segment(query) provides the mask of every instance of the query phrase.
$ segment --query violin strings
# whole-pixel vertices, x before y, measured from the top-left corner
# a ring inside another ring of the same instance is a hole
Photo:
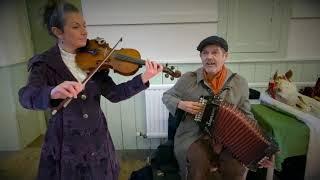
[[[141,59],[134,58],[124,55],[120,54],[116,54],[115,57],[128,62],[137,63],[141,65],[144,65],[145,63],[145,61]]]

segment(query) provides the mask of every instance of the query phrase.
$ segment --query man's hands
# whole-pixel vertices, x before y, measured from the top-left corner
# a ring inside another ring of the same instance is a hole
[[[196,114],[202,110],[203,106],[202,104],[198,102],[188,101],[179,101],[178,106],[178,108],[183,110],[187,112],[195,115]]]
[[[84,88],[84,87],[81,83],[73,81],[64,81],[64,82],[58,85],[54,88],[51,91],[50,96],[51,94],[51,99],[65,99],[69,97],[70,98],[77,98],[78,93],[80,93]]]
[[[261,158],[263,159],[259,161],[258,164],[260,165],[259,168],[268,168],[273,167],[273,162],[268,158],[270,157],[263,157],[265,158]]]
[[[146,70],[145,71],[141,76],[143,83],[149,82],[148,81],[159,73],[162,72],[163,68],[163,66],[153,61],[146,60],[148,61],[145,61]]]

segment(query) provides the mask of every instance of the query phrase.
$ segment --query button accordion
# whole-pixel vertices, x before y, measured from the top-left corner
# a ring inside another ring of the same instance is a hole
[[[260,128],[256,121],[249,118],[240,110],[235,106],[222,101],[218,96],[202,96],[199,102],[204,105],[203,110],[197,114],[194,119],[199,124],[201,129],[205,130],[214,140],[215,143],[222,144],[224,149],[231,153],[233,157],[250,169],[255,170],[259,166],[258,162],[265,156],[271,157],[274,154],[279,151],[277,143],[270,137],[266,135],[264,131]]]

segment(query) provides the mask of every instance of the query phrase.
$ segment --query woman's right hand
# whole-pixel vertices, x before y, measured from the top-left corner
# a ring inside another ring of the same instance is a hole
[[[187,112],[195,115],[196,114],[202,110],[203,106],[202,104],[198,102],[188,101],[179,101],[178,106],[178,108],[183,110]]]
[[[64,81],[64,82],[58,85],[54,88],[51,91],[50,96],[51,94],[51,99],[65,99],[69,97],[70,98],[77,98],[78,93],[79,93],[83,90],[84,86],[80,83],[75,81]]]

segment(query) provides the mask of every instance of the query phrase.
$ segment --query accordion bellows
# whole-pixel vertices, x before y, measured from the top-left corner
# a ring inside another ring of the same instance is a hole
[[[202,123],[211,124],[206,121],[209,120],[214,116],[211,114],[215,114],[212,126],[209,129],[211,135],[214,139],[216,143],[222,144],[224,149],[231,153],[234,158],[238,160],[247,167],[252,170],[254,170],[259,167],[258,163],[262,158],[266,156],[270,157],[274,154],[279,151],[277,143],[271,138],[267,136],[264,132],[259,126],[256,121],[249,118],[241,111],[234,105],[229,104],[224,102],[218,104],[218,108],[215,112],[201,112],[201,116],[196,116],[198,122],[200,117],[201,119]],[[213,110],[212,105],[211,108],[204,107],[204,111]]]

